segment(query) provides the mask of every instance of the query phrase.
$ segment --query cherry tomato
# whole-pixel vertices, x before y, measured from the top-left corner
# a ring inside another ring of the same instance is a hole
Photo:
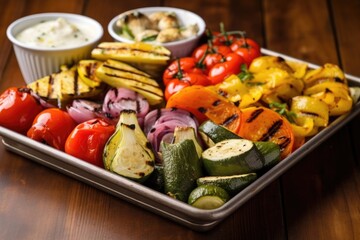
[[[163,81],[165,86],[172,80],[175,78],[180,79],[182,78],[184,73],[191,73],[204,74],[204,72],[201,65],[197,62],[195,58],[191,57],[185,57],[183,58],[177,59],[172,62],[166,69],[163,74]]]
[[[211,43],[207,43],[209,44],[204,44],[200,46],[194,50],[192,56],[197,60],[195,61],[201,62],[204,67],[206,73],[208,73],[213,66],[218,63],[221,62],[226,55],[232,52],[231,49],[227,46],[222,45],[216,46],[211,45]]]
[[[71,155],[90,163],[103,168],[103,162],[102,157],[105,145],[107,141],[114,132],[116,126],[108,124],[108,123],[101,119],[92,119],[77,125],[67,138],[65,145],[65,152]]]
[[[214,65],[210,70],[208,75],[209,79],[213,85],[214,85],[223,81],[224,79],[232,74],[237,74],[240,72],[241,68],[241,64],[243,63],[243,60],[238,54],[232,53],[225,55],[224,61],[221,62]]]
[[[165,95],[166,101],[174,94],[184,88],[193,85],[199,85],[206,86],[210,84],[210,82],[207,76],[201,68],[199,68],[197,63],[195,59],[191,57],[184,57],[186,58],[181,58],[174,61],[169,66],[165,71],[163,75],[163,80],[165,87]]]
[[[28,137],[35,140],[46,144],[55,148],[59,150],[64,150],[65,143],[68,136],[71,132],[77,125],[67,112],[56,108],[50,108],[44,110],[38,114],[34,120],[33,124],[28,131],[27,134]]]
[[[195,49],[192,54],[196,61],[201,61],[204,55],[205,54],[209,55],[210,54],[215,54],[217,53],[223,55],[223,56],[233,51],[230,48],[230,47],[223,45],[213,45],[210,43],[206,44],[203,44]],[[205,58],[204,61],[206,61]]]
[[[0,126],[4,127],[22,134],[26,134],[37,114],[43,110],[43,108],[40,103],[31,94],[31,90],[28,88],[23,88],[11,87],[4,91],[4,92],[0,97]]]
[[[252,60],[260,56],[261,56],[261,50],[259,44],[253,40],[252,39],[243,37],[238,39],[232,43],[230,47],[232,51],[236,53],[242,57],[244,59],[244,63],[248,66],[251,64]]]
[[[202,74],[192,73],[184,73],[181,79],[174,79],[172,80],[166,85],[165,90],[165,99],[167,100],[174,94],[184,88],[189,86],[196,85],[200,85],[205,86],[209,85],[209,81],[206,75]]]

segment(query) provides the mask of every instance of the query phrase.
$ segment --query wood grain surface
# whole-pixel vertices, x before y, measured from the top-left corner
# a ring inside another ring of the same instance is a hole
[[[356,118],[324,142],[283,175],[238,209],[213,229],[207,232],[196,232],[55,171],[5,150],[3,144],[0,144],[0,240],[25,239],[173,239],[327,239],[360,239],[360,169],[359,165],[360,153],[360,116]],[[0,91],[12,86],[19,86],[24,84],[10,41],[6,38],[6,29],[11,22],[25,15],[43,12],[63,12],[78,13],[94,18],[103,25],[105,32],[103,41],[112,41],[106,30],[108,22],[119,13],[135,8],[149,6],[167,6],[184,8],[195,12],[202,16],[210,29],[217,30],[221,21],[228,30],[245,30],[249,36],[258,41],[263,47],[321,65],[328,62],[338,64],[349,74],[360,76],[360,0],[257,0],[253,1],[235,0],[193,0],[189,1],[167,0],[136,0],[126,1],[104,0],[0,0]]]

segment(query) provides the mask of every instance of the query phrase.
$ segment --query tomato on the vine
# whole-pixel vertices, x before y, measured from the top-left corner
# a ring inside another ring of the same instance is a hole
[[[243,60],[238,54],[234,53],[229,53],[224,57],[223,61],[220,62],[214,65],[210,70],[208,75],[211,82],[214,85],[223,81],[224,79],[232,74],[237,74],[239,73],[241,69],[241,65],[243,64]]]
[[[208,44],[204,44],[198,47],[194,50],[192,55],[195,59],[197,61],[202,63],[203,68],[206,73],[208,73],[213,66],[218,63],[221,62],[226,55],[232,52],[230,48],[230,47],[223,45],[212,45],[210,41]]]
[[[174,94],[184,88],[188,86],[195,85],[199,85],[206,86],[210,84],[210,82],[207,76],[202,68],[199,64],[194,58],[190,57],[186,57],[174,60],[167,68],[164,72],[163,76],[163,80],[165,87],[165,97],[167,100]]]
[[[28,131],[27,136],[32,139],[46,144],[55,148],[59,150],[64,150],[65,143],[68,136],[71,132],[77,125],[67,112],[64,111],[57,108],[49,108],[40,112],[36,117],[32,125]]]
[[[4,127],[22,134],[26,134],[37,114],[43,110],[43,108],[40,103],[37,99],[31,95],[31,89],[23,87],[11,87],[6,90],[1,94],[0,99],[0,126]]]
[[[253,60],[254,59],[260,56],[261,56],[261,49],[258,43],[252,39],[243,37],[242,38],[236,39],[230,46],[231,50],[236,53],[243,58],[247,66],[249,66]]]
[[[115,130],[115,126],[108,123],[101,119],[92,119],[77,125],[67,138],[65,145],[65,152],[71,155],[90,163],[103,168],[103,151],[106,143]]]

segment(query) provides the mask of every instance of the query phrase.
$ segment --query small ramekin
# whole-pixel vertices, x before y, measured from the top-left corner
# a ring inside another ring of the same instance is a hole
[[[116,41],[128,43],[132,43],[133,40],[123,37],[118,34],[118,28],[115,23],[121,18],[126,15],[132,12],[140,12],[144,14],[150,14],[156,12],[174,12],[179,19],[180,23],[185,26],[197,23],[199,30],[197,35],[189,38],[171,42],[161,43],[162,47],[163,46],[170,50],[172,54],[172,58],[177,58],[182,57],[189,56],[200,40],[201,36],[205,33],[206,27],[205,21],[198,15],[188,10],[170,7],[145,7],[127,11],[115,17],[109,22],[108,27],[108,32],[111,37]]]
[[[15,21],[8,26],[7,31],[7,37],[12,43],[19,66],[26,83],[30,83],[38,79],[59,71],[61,65],[69,65],[83,59],[90,57],[91,51],[99,42],[103,34],[103,28],[96,20],[82,15],[67,13],[55,13],[43,13],[26,16]],[[61,47],[55,48],[31,46],[16,39],[17,34],[25,29],[43,21],[54,20],[59,18],[63,18],[73,24],[88,24],[94,33],[94,37],[87,42],[73,47]]]

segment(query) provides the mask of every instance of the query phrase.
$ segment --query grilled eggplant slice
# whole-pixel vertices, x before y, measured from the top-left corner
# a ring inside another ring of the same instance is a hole
[[[127,64],[120,61],[113,60],[107,59],[96,71],[96,76],[104,82],[111,86],[116,88],[123,87],[128,88],[144,96],[148,101],[150,105],[158,105],[164,102],[163,93],[160,87],[156,80],[150,78],[150,75],[135,68]]]

